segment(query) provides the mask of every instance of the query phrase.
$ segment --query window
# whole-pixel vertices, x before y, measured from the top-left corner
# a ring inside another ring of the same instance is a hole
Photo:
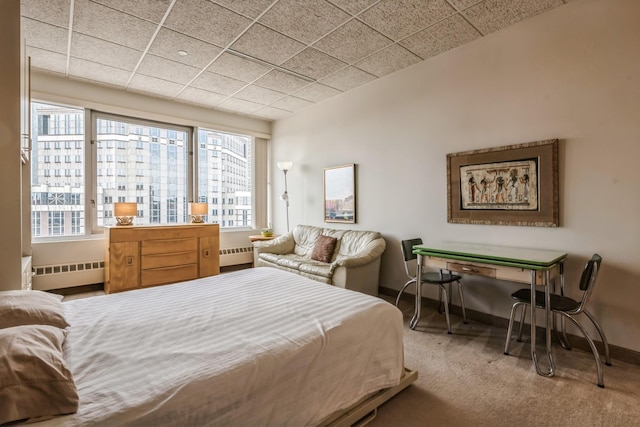
[[[189,201],[196,200],[210,203],[211,216],[208,221],[235,228],[253,226],[253,138],[245,135],[232,134],[209,129],[198,129],[128,117],[117,116],[73,107],[32,102],[32,128],[35,132],[33,143],[32,183],[32,236],[38,238],[85,235],[94,232],[102,232],[101,227],[115,224],[113,209],[113,201],[136,201],[138,205],[137,225],[188,222],[187,207]],[[85,129],[85,114],[92,116]],[[192,140],[192,132],[197,132],[197,141]],[[223,210],[224,204],[234,209]],[[241,200],[247,203],[233,204]]]
[[[218,205],[218,199],[233,206],[235,198],[248,197],[252,194],[252,186],[251,171],[253,162],[252,155],[252,140],[249,136],[230,134],[212,130],[200,129],[198,133],[198,181],[197,196],[211,201],[212,205]],[[236,207],[234,214],[234,209],[229,209],[229,215],[234,215],[230,221],[219,221],[223,226],[234,227],[249,227],[252,223],[252,203]],[[220,187],[212,183],[218,180],[219,174],[224,181],[230,183],[225,187]],[[213,216],[217,217],[218,209],[213,209]],[[222,172],[214,171],[220,165]],[[213,157],[219,158],[214,162]]]

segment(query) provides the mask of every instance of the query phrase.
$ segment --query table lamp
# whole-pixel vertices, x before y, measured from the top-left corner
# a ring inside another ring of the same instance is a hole
[[[204,217],[208,212],[208,203],[189,203],[190,212],[191,216],[191,223],[204,223]]]
[[[137,214],[137,203],[133,202],[115,202],[114,205],[114,215],[116,219],[118,226],[129,226],[133,224],[133,219]]]

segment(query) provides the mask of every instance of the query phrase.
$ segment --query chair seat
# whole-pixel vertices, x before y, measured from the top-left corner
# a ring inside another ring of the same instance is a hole
[[[576,310],[579,306],[578,302],[570,298],[555,294],[550,294],[550,309],[568,312]],[[531,290],[523,288],[512,294],[511,297],[515,300],[531,304]],[[541,291],[536,291],[536,307],[541,308],[545,308],[545,293]]]
[[[461,279],[461,276],[452,274],[444,273],[441,274],[437,272],[426,272],[422,274],[422,282],[433,284],[443,283],[449,283],[457,281]]]

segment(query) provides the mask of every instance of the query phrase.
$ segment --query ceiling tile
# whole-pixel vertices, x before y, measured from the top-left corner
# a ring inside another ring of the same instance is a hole
[[[91,0],[93,1],[124,12],[131,15],[156,23],[160,23],[170,4],[171,4],[171,0],[137,0],[133,1],[129,0]]]
[[[154,33],[157,26],[147,21],[125,14],[120,13],[114,10],[87,0],[75,0],[74,30],[84,34],[105,40],[107,40],[142,51],[145,50]]]
[[[222,47],[226,47],[231,42],[248,27],[251,22],[250,20],[210,1],[206,0],[181,0],[176,2],[165,22],[165,26],[174,30]]]
[[[74,57],[126,70],[133,71],[142,55],[140,51],[75,32],[72,33],[71,56]]]
[[[69,0],[47,0],[46,7],[42,7],[42,0],[21,0],[20,5],[20,11],[22,16],[28,17],[42,22],[47,23],[68,29],[69,25],[70,5]]]
[[[255,84],[287,94],[301,88],[310,83],[310,82],[283,72],[277,70],[273,70],[256,81]]]
[[[246,82],[251,82],[273,69],[255,61],[250,60],[228,53],[224,53],[206,70],[222,75]]]
[[[225,95],[230,95],[236,92],[246,85],[246,83],[232,78],[209,72],[204,72],[190,85],[192,86],[201,89]]]
[[[461,10],[466,9],[466,8],[485,0],[449,0],[450,4],[456,8],[457,10]]]
[[[365,71],[378,77],[381,77],[407,67],[421,61],[422,59],[399,45],[395,44],[387,48],[370,56],[355,64],[355,66]]]
[[[63,28],[27,18],[22,18],[21,21],[23,27],[24,35],[27,41],[27,45],[36,47],[63,54],[67,54],[68,40],[68,29]]]
[[[403,40],[399,43],[424,59],[431,57],[469,42],[481,37],[481,34],[459,15],[455,15],[435,25]]]
[[[249,85],[233,95],[235,99],[236,98],[250,101],[262,104],[270,104],[286,96],[285,94],[269,89],[258,86],[253,85]]]
[[[455,10],[444,0],[382,0],[382,1],[361,14],[360,18],[375,29],[396,41],[401,39],[426,27],[438,21],[455,12]]]
[[[154,77],[184,85],[191,81],[198,74],[200,70],[196,68],[172,61],[154,55],[146,54],[137,71],[137,72],[148,76]]]
[[[296,97],[288,96],[274,103],[270,104],[270,106],[280,109],[292,112],[295,112],[314,104],[313,102]]]
[[[329,76],[321,80],[320,83],[330,86],[336,89],[344,91],[349,90],[375,79],[376,77],[354,67],[347,67],[347,68],[340,70]]]
[[[231,98],[225,101],[219,105],[219,107],[225,109],[237,112],[245,113],[249,114],[264,106],[261,104],[239,99]]]
[[[67,57],[68,56],[46,50],[33,47],[27,46],[27,55],[31,57],[31,67],[35,69],[56,73],[66,74],[66,65]]]
[[[215,2],[236,12],[244,15],[254,19],[260,15],[265,9],[273,3],[273,0],[244,0],[240,1],[236,0],[212,0]]]
[[[127,89],[147,93],[153,95],[171,98],[174,98],[184,86],[176,83],[160,79],[154,77],[136,74],[132,79]]]
[[[294,94],[296,97],[311,101],[312,102],[318,102],[323,100],[337,95],[343,92],[325,85],[317,83],[313,83],[295,92]]]
[[[181,92],[177,99],[188,102],[206,106],[211,107],[215,106],[222,102],[227,96],[196,88],[192,87],[188,87],[182,92]]]
[[[529,18],[564,4],[562,0],[531,0],[514,2],[513,0],[487,0],[477,5],[469,8],[465,10],[464,15],[485,35],[496,31],[518,22],[524,19]]]
[[[194,38],[163,27],[159,31],[150,48],[149,53],[174,61],[200,68],[207,66],[222,50],[221,48]],[[178,54],[180,50],[187,52],[185,56]]]
[[[305,47],[305,45],[291,38],[256,23],[232,45],[231,49],[259,59],[275,65],[279,65],[299,52]]]
[[[345,62],[353,63],[366,56],[391,44],[390,40],[366,25],[356,20],[352,20],[325,37],[315,44],[314,47],[339,59]]]
[[[267,12],[259,19],[259,22],[275,30],[307,44],[313,43],[339,25],[350,19],[349,15],[331,4],[323,0],[280,0]]]
[[[311,78],[316,79],[320,78],[337,70],[347,65],[343,62],[311,47],[309,47],[297,55],[283,63],[282,67],[286,69]]]
[[[357,14],[374,3],[379,0],[329,0],[330,2],[339,7],[345,11],[353,15]]]
[[[269,106],[267,106],[251,113],[254,116],[270,120],[275,120],[289,116],[292,114],[288,111],[283,110]]]
[[[80,78],[123,88],[126,84],[132,72],[77,58],[71,58],[69,69],[69,77],[76,78]]]

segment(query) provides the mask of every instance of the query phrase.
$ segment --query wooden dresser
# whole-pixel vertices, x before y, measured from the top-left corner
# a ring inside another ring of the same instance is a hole
[[[128,226],[105,227],[105,292],[110,293],[184,281],[219,274],[220,270],[219,255],[219,224],[182,224],[178,225]]]

